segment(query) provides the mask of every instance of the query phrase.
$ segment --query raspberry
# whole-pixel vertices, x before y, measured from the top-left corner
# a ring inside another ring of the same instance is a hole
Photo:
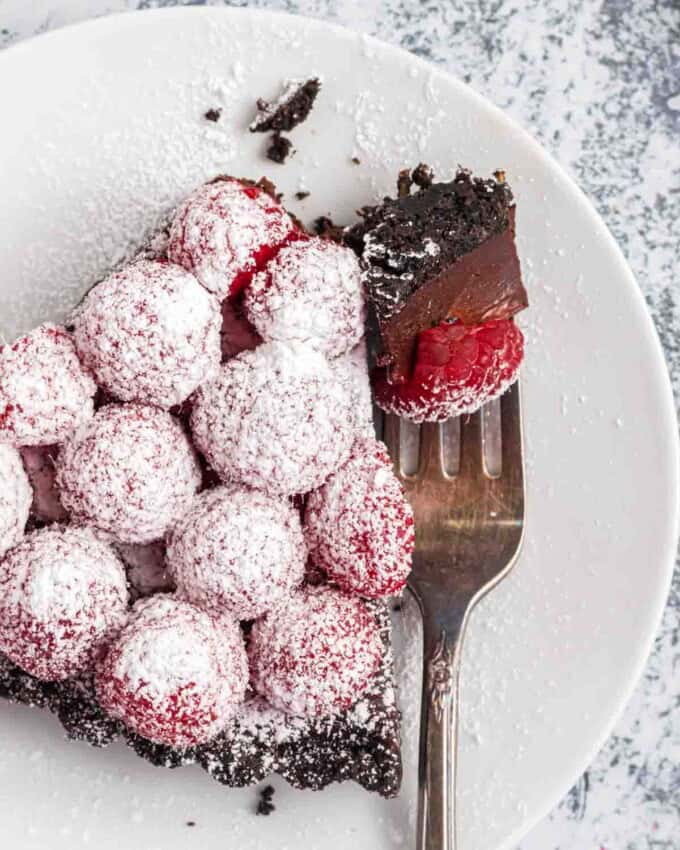
[[[2,484],[0,488],[0,559],[12,547],[16,545],[22,539],[28,517],[32,499],[32,490],[18,451],[14,448],[8,445],[0,443],[0,480]]]
[[[255,275],[245,293],[244,302],[248,317],[262,337],[267,341],[300,342],[315,348],[331,357],[343,354],[358,343],[364,332],[365,310],[359,264],[355,254],[348,248],[329,241],[310,237],[284,246],[262,272]]]
[[[130,730],[156,743],[181,748],[205,743],[221,731],[234,714],[244,698],[248,677],[247,662],[241,629],[231,618],[216,618],[183,601],[162,594],[136,602],[126,626],[97,666],[95,681],[97,697],[104,710],[123,722]]]
[[[347,592],[373,598],[402,592],[411,567],[411,559],[414,543],[413,513],[393,472],[391,463],[383,445],[373,439],[361,439],[354,445],[349,459],[321,488],[308,496],[304,526],[312,562],[323,571],[330,580]]]
[[[171,224],[167,251],[169,259],[195,274],[201,284],[221,299],[237,295],[249,282],[253,274],[265,265],[283,243],[293,235],[295,229],[292,221],[282,206],[261,188],[243,183],[233,178],[222,178],[197,188],[180,206]]]
[[[56,482],[56,460],[58,453],[58,446],[32,446],[19,449],[21,457],[33,490],[31,510],[31,516],[40,523],[64,522],[69,518],[61,501],[61,497]]]
[[[348,456],[354,436],[355,423],[351,397],[345,385],[335,377],[322,355],[309,349],[294,348],[278,343],[270,343],[241,354],[224,364],[216,380],[202,386],[195,395],[191,419],[192,432],[197,446],[223,481],[239,483],[279,495],[303,493],[321,485],[326,479]]]
[[[54,681],[72,677],[89,669],[96,655],[124,624],[127,616],[127,592],[123,566],[111,548],[90,529],[54,525],[31,533],[0,562],[0,648],[18,666],[40,679]]]
[[[405,384],[389,384],[384,367],[374,370],[372,377],[375,399],[383,409],[416,422],[431,421],[442,421],[450,417],[474,412],[485,403],[502,394],[516,379],[523,356],[523,334],[511,320],[496,320],[481,324],[466,326],[456,323],[443,323],[419,335],[415,366],[411,377]]]
[[[221,316],[218,301],[199,284],[195,277],[180,267],[169,263],[140,260],[118,271],[92,289],[74,316],[74,340],[81,360],[92,371],[99,386],[112,396],[123,401],[137,401],[167,408],[182,402],[204,381],[214,376],[220,363],[220,338]]]
[[[206,610],[230,614],[240,620],[249,620],[261,616],[288,596],[303,580],[306,551],[298,513],[288,501],[236,486],[215,488],[200,495],[188,513],[173,530],[168,550],[168,564],[177,584],[179,596]]]
[[[44,324],[12,343],[0,347],[0,442],[8,442],[16,446],[45,445],[61,442],[93,415],[93,399],[96,389],[93,379],[79,362],[72,339],[62,327]]]
[[[255,690],[277,708],[296,715],[315,716],[331,714],[348,708],[362,696],[379,665],[384,650],[376,621],[366,604],[359,598],[349,596],[330,586],[306,587],[295,592],[285,605],[279,606],[253,625],[249,647],[252,684]]]
[[[162,537],[185,513],[201,483],[201,473],[195,453],[179,422],[166,411],[138,404],[114,405],[102,407],[90,423],[62,447],[57,463],[57,480],[64,506],[74,520],[91,524],[123,543],[149,543]]]

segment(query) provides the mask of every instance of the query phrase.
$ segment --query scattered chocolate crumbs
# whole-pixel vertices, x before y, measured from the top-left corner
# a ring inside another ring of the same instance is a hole
[[[402,606],[401,602],[396,602],[398,603],[395,603],[392,609],[395,612],[399,612],[402,610]]]
[[[428,188],[433,184],[434,178],[434,173],[431,167],[424,163],[421,163],[412,171],[411,178],[414,184],[421,188]]]
[[[275,790],[273,786],[267,785],[260,791],[260,798],[256,810],[256,814],[267,816],[274,812],[276,808],[272,801]]]
[[[300,201],[305,199],[310,196],[310,192],[308,191],[299,191],[295,193],[295,198]]]
[[[67,333],[73,333],[75,330],[75,325],[73,324],[66,324],[64,327]]]
[[[322,238],[337,242],[342,242],[345,229],[334,223],[330,217],[326,216],[321,216],[314,220],[314,230],[316,234]]]
[[[196,826],[196,822],[191,820],[190,821],[186,821],[186,826],[189,827],[194,827]]]
[[[409,196],[413,182],[410,170],[408,169],[403,169],[398,173],[397,186],[397,195],[399,199],[404,198]]]
[[[356,165],[360,165],[361,164],[361,160],[357,156],[353,156],[351,159],[351,162]]]
[[[499,183],[505,183],[506,178],[506,174],[504,170],[499,169],[493,172],[494,176]]]
[[[220,119],[222,112],[222,108],[209,108],[204,114],[205,119],[212,122],[216,122]]]
[[[283,164],[291,153],[292,147],[292,142],[287,138],[276,132],[272,137],[271,143],[267,150],[266,155],[268,159],[279,164]]]
[[[288,82],[280,98],[272,104],[260,98],[257,102],[258,114],[250,126],[251,132],[283,131],[288,132],[306,120],[312,108],[321,87],[320,79],[312,78],[304,82],[298,80]]]

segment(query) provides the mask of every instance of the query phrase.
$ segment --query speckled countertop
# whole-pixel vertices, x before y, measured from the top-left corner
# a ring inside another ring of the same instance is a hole
[[[623,249],[645,295],[663,343],[676,390],[680,389],[680,302],[674,277],[680,232],[680,7],[674,0],[360,0],[261,0],[231,5],[265,7],[321,17],[367,32],[407,49],[455,73],[508,112],[540,139],[592,198]],[[518,850],[679,850],[680,838],[680,575],[677,570],[672,592],[643,680],[605,748],[559,806],[523,840]],[[181,3],[147,0],[0,0],[0,48],[28,36],[94,15]]]

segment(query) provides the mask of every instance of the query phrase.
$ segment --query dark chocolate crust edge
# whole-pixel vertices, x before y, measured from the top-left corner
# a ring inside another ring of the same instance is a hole
[[[273,774],[278,774],[296,789],[320,790],[332,783],[350,780],[387,798],[396,796],[401,785],[402,771],[400,740],[400,717],[395,698],[389,615],[385,605],[375,604],[374,609],[385,647],[382,663],[367,693],[352,709],[332,717],[309,721],[288,717],[253,700],[248,711],[235,719],[225,731],[206,745],[182,751],[154,744],[131,733],[101,710],[94,697],[91,681],[85,679],[54,683],[43,682],[24,672],[0,654],[0,697],[16,703],[48,709],[58,717],[69,739],[83,741],[98,748],[122,738],[140,757],[159,767],[175,768],[197,763],[216,781],[231,787],[243,787],[258,783]]]

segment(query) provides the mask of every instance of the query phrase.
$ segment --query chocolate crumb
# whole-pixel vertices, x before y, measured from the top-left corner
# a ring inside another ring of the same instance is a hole
[[[343,238],[344,230],[341,226],[335,224],[329,216],[321,216],[314,220],[314,230],[316,234],[322,238],[337,242],[342,242]]]
[[[295,198],[300,201],[305,199],[310,196],[310,192],[308,191],[299,191],[295,193]]]
[[[397,196],[401,199],[409,196],[413,182],[410,170],[408,169],[403,169],[398,173],[397,186]]]
[[[257,815],[262,815],[267,816],[274,812],[276,808],[272,801],[275,790],[273,786],[267,784],[260,792],[260,798],[257,805],[256,812]]]
[[[292,149],[292,142],[287,138],[283,136],[278,132],[275,132],[270,145],[267,150],[266,154],[268,159],[279,164],[283,164],[291,153]]]
[[[360,165],[361,164],[361,160],[356,156],[352,156],[351,161],[352,163],[356,165]]]
[[[394,604],[393,609],[392,607],[393,612],[400,612],[402,609],[402,602],[398,602]]]
[[[216,122],[220,119],[222,112],[222,108],[209,108],[204,114],[205,119],[211,122]]]
[[[434,173],[432,168],[426,164],[421,162],[413,171],[411,175],[412,182],[420,188],[428,188],[433,184],[434,178]]]
[[[190,821],[186,821],[186,826],[189,827],[194,827],[196,826],[196,822],[191,820]]]
[[[306,120],[310,113],[321,86],[320,79],[312,78],[305,82],[297,81],[288,82],[283,93],[277,101],[270,103],[261,98],[257,100],[258,114],[250,126],[250,132],[288,132]]]
[[[75,325],[73,324],[66,324],[64,327],[67,333],[73,333],[75,330]]]
[[[499,183],[505,183],[506,178],[506,174],[504,170],[499,169],[493,172],[494,176]]]

